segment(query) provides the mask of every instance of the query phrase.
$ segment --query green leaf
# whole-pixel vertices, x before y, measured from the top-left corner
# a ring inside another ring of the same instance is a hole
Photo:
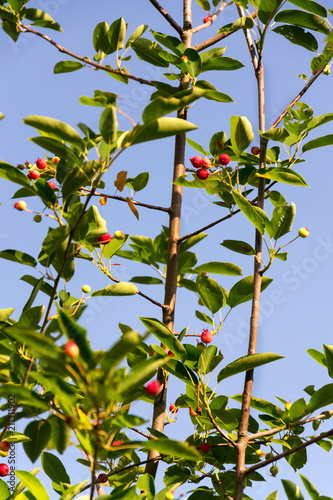
[[[149,172],[143,172],[139,174],[134,178],[127,178],[126,181],[126,185],[130,186],[135,192],[141,191],[141,190],[145,188],[148,183],[150,177]]]
[[[58,31],[62,31],[62,30],[59,24],[55,22],[53,18],[48,14],[40,9],[28,8],[29,9],[25,9],[24,16],[25,17],[30,20],[34,21],[33,25],[55,30]]]
[[[105,22],[99,22],[94,29],[93,34],[93,45],[96,52],[103,51],[103,48],[106,37],[109,29],[109,25]]]
[[[269,224],[266,224],[266,230],[270,237],[276,240],[291,231],[293,222],[296,215],[296,207],[294,203],[282,205],[274,209],[272,219]]]
[[[324,345],[324,350],[326,366],[330,377],[333,378],[333,346],[329,345]]]
[[[333,134],[328,134],[330,135],[323,136],[310,141],[303,145],[302,150],[304,152],[320,147],[329,146],[329,145],[333,145]]]
[[[325,18],[326,16],[327,18],[327,10],[321,5],[314,1],[310,0],[289,0],[289,2],[296,6]]]
[[[133,33],[129,38],[126,44],[126,48],[129,48],[136,39],[140,37],[145,32],[148,27],[148,25],[140,25]]]
[[[12,261],[17,263],[24,264],[29,266],[36,267],[37,263],[35,259],[31,256],[30,255],[20,251],[11,249],[7,249],[7,250],[0,251],[0,258],[1,258]]]
[[[315,391],[315,392],[311,397],[307,407],[308,411],[311,413],[319,409],[328,405],[332,404],[333,400],[333,384],[328,384]]]
[[[266,499],[267,500],[278,500],[278,491],[276,490],[277,491],[273,492],[271,494],[270,493]]]
[[[119,429],[125,428],[138,427],[142,425],[148,421],[136,415],[122,414],[119,411],[113,419],[112,417],[112,426]]]
[[[142,125],[138,125],[128,132],[125,132],[119,139],[119,146],[124,148],[132,145],[150,141],[180,134],[199,128],[188,121],[178,118],[162,117]]]
[[[5,397],[15,394],[17,403],[26,406],[40,409],[44,411],[49,411],[49,405],[37,394],[28,388],[13,384],[5,384],[0,387],[0,396]]]
[[[216,57],[207,59],[204,63],[203,61],[201,72],[212,71],[231,71],[239,69],[245,66],[241,62],[235,59],[227,57],[222,57],[218,58]]]
[[[138,288],[134,285],[131,283],[124,282],[120,282],[113,285],[110,285],[103,289],[98,290],[91,293],[92,298],[93,297],[98,296],[117,296],[134,295],[138,292]]]
[[[186,138],[186,141],[191,147],[205,156],[208,156],[209,154],[201,145],[189,138]]]
[[[221,245],[230,250],[239,253],[247,255],[255,255],[255,249],[250,245],[246,242],[239,240],[223,240],[222,244]]]
[[[154,318],[148,318],[141,317],[139,318],[145,326],[157,339],[177,356],[181,359],[186,359],[186,351],[183,345],[178,340],[172,332],[162,322]]]
[[[40,481],[32,474],[28,472],[20,470],[16,470],[15,473],[18,478],[35,498],[39,500],[50,500],[48,494],[46,490]],[[35,438],[39,438],[36,435]]]
[[[186,48],[185,44],[178,38],[158,32],[154,31],[155,30],[150,30],[150,31],[156,40],[163,45],[169,49],[175,54],[179,55],[180,56],[185,52]]]
[[[238,20],[232,23],[226,25],[221,28],[216,32],[219,33],[226,33],[235,31],[241,29],[252,29],[254,23],[251,17],[240,17]]]
[[[203,10],[209,11],[210,9],[210,4],[208,0],[196,0],[196,1]]]
[[[181,253],[188,250],[190,248],[198,243],[208,236],[208,234],[202,232],[200,233],[190,237],[185,240],[181,242],[180,249],[180,253]]]
[[[15,310],[15,308],[3,308],[5,309],[0,309],[0,322],[5,322],[9,319],[11,315]]]
[[[136,484],[137,489],[139,489],[141,494],[144,493],[148,494],[152,496],[155,496],[155,483],[154,479],[150,474],[146,473],[139,477]]]
[[[44,136],[40,137],[34,137],[29,139],[36,144],[42,148],[47,150],[51,152],[55,155],[60,157],[62,160],[80,164],[81,162],[78,157],[72,150],[59,140]],[[59,169],[58,172],[59,174]]]
[[[213,325],[213,320],[209,316],[204,313],[200,311],[196,310],[195,312],[195,316],[202,321],[203,321],[211,325]]]
[[[242,116],[232,116],[230,120],[230,137],[232,149],[234,150],[235,154],[239,155],[244,151],[245,151],[254,139],[254,135],[250,121],[246,117]]]
[[[43,452],[42,454],[41,461],[44,472],[48,475],[53,482],[57,484],[66,483],[70,484],[70,478],[66,471],[65,467],[60,459],[54,455],[48,452]]]
[[[312,130],[317,127],[327,123],[333,120],[333,113],[329,113],[327,114],[321,115],[313,118],[308,121],[306,129],[308,131]]]
[[[301,492],[299,487],[296,484],[289,480],[286,480],[282,479],[282,484],[284,488],[288,500],[304,500],[304,498]]]
[[[53,73],[56,74],[72,72],[80,69],[84,67],[85,66],[81,63],[77,61],[67,60],[69,61],[60,61],[54,66]]]
[[[329,32],[329,27],[326,21],[320,17],[316,15],[298,10],[288,9],[278,13],[275,17],[275,22],[285,22],[290,24],[317,31],[321,33],[328,34]]]
[[[9,164],[0,161],[0,177],[25,187],[29,187],[30,185],[29,179],[18,169],[14,167]]]
[[[282,2],[282,0],[261,0],[258,13],[258,16],[261,22],[267,25],[274,16],[280,6]]]
[[[230,290],[228,298],[227,303],[231,308],[235,307],[240,304],[245,302],[251,300],[253,296],[253,286],[254,280],[253,275],[246,277],[236,283]],[[261,292],[274,280],[265,276],[262,277]]]
[[[104,46],[104,53],[110,54],[123,48],[126,35],[126,24],[125,20],[121,17],[113,22],[110,26],[107,36],[108,36],[108,46],[106,49]]]
[[[283,36],[292,43],[296,45],[302,46],[308,50],[317,52],[318,48],[318,43],[316,39],[310,32],[306,32],[303,28],[296,26],[283,25],[277,27],[273,29],[273,31]]]
[[[1,479],[0,480],[0,496],[1,500],[7,500],[11,495],[10,491],[6,482]]]
[[[35,115],[31,115],[28,117],[23,119],[24,123],[35,128],[43,135],[59,140],[59,139],[74,145],[78,147],[82,150],[84,149],[84,143],[80,135],[74,128],[67,124],[61,121],[48,117]]]
[[[209,277],[201,274],[197,278],[196,282],[197,290],[198,295],[199,293],[200,298],[203,303],[213,314],[219,311],[226,303],[226,292],[216,281]]]
[[[266,353],[260,353],[248,355],[242,357],[237,359],[223,368],[219,373],[217,377],[218,382],[229,377],[245,371],[251,370],[259,366],[278,360],[284,357],[270,352]]]
[[[312,500],[318,500],[319,496],[319,494],[313,484],[311,483],[307,477],[301,474],[299,474],[302,481],[304,485]]]
[[[156,375],[156,370],[165,364],[168,358],[165,356],[162,357],[154,356],[153,357],[138,363],[133,367],[131,372],[120,380],[117,388],[117,392],[123,396],[121,397],[125,397],[130,390],[137,388],[141,385],[149,380],[152,376]]]
[[[31,439],[28,441],[23,443],[24,450],[30,460],[34,463],[38,459],[42,452],[46,447],[51,435],[51,428],[49,422],[46,420],[41,420],[37,421],[33,421],[28,424],[23,433]]]
[[[160,279],[155,277],[145,276],[135,276],[130,279],[130,282],[136,283],[140,284],[153,285],[163,284],[163,281]]]
[[[200,56],[197,51],[191,48],[187,48],[184,52],[183,56],[181,57],[184,57],[182,64],[178,65],[182,70],[183,68],[184,73],[189,73],[189,75],[193,78],[195,78],[201,73],[202,69],[201,59]]]
[[[180,109],[194,102],[200,97],[204,95],[208,91],[194,87],[194,88],[179,92],[171,97],[164,97],[160,96],[153,100],[144,110],[142,116],[143,122],[147,123],[170,113]]]
[[[160,54],[164,52],[159,44],[153,41],[143,38],[138,38],[132,43],[132,47],[137,55],[139,59],[143,60],[155,66],[167,68],[169,64]]]
[[[253,206],[240,192],[233,188],[232,195],[237,205],[241,211],[257,229],[262,235],[264,233],[265,225],[265,219],[262,215],[257,209],[258,207]]]
[[[284,142],[284,139],[289,136],[289,132],[285,129],[282,127],[278,128],[273,128],[261,133],[261,136],[267,139],[272,140],[279,142]]]
[[[266,178],[276,181],[288,184],[304,187],[308,187],[307,183],[299,173],[288,168],[278,167],[273,167],[271,169],[270,167],[266,168],[258,169],[256,176]]]
[[[208,262],[210,263],[203,264],[193,269],[194,272],[199,273],[208,273],[228,275],[235,276],[242,274],[242,269],[235,264],[223,262]]]
[[[182,442],[174,441],[166,439],[154,439],[148,441],[144,443],[143,448],[151,450],[155,450],[162,454],[173,456],[173,457],[187,460],[196,461],[200,460],[201,456],[197,450],[186,442]]]
[[[117,122],[116,109],[112,106],[108,106],[102,113],[100,118],[99,127],[103,140],[108,144],[112,144],[116,141],[117,137]]]

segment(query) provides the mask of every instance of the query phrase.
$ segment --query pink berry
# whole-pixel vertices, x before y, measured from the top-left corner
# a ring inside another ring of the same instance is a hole
[[[190,161],[191,162],[193,167],[196,168],[200,168],[201,166],[201,162],[203,158],[200,156],[195,156],[191,158]]]
[[[74,358],[78,357],[80,353],[80,350],[78,346],[75,342],[75,341],[71,339],[66,343],[64,348],[65,352],[69,357]]]
[[[209,173],[207,169],[203,168],[202,168],[198,170],[197,170],[196,174],[199,179],[201,180],[205,180],[209,175]]]
[[[255,146],[251,148],[251,153],[254,155],[259,155],[260,153],[260,148],[257,146]]]
[[[123,445],[124,442],[121,440],[117,440],[119,441],[114,441],[112,442],[112,446],[119,446]]]
[[[211,448],[211,445],[207,444],[209,443],[204,442],[200,444],[200,450],[205,453],[209,452]]]
[[[55,182],[51,181],[49,181],[47,182],[51,189],[55,190],[56,189],[56,185]]]
[[[54,164],[58,164],[60,162],[60,158],[57,156],[56,156],[52,158],[52,163]]]
[[[99,476],[97,478],[97,482],[102,483],[106,483],[108,480],[108,478],[106,474],[102,473],[103,474],[99,474]]]
[[[31,180],[35,180],[39,178],[40,177],[40,173],[39,172],[35,170],[31,170],[27,175],[27,177]]]
[[[207,158],[202,158],[201,162],[200,163],[200,167],[205,168],[210,168],[211,164],[210,160]]]
[[[227,165],[230,161],[230,159],[229,155],[225,154],[222,154],[220,155],[218,160],[221,165]]]
[[[99,236],[98,238],[98,242],[101,244],[107,244],[111,241],[112,237],[109,233],[105,233],[105,234]]]
[[[209,16],[207,16],[203,18],[203,23],[206,23],[211,21],[211,17]]]
[[[27,205],[27,203],[25,201],[21,200],[17,202],[13,205],[15,209],[16,209],[20,211],[22,211],[26,209]]]
[[[158,380],[154,380],[146,385],[145,388],[146,392],[151,395],[155,395],[157,394],[159,390],[161,385],[159,381]]]
[[[213,337],[211,333],[208,329],[204,329],[202,332],[201,337],[201,341],[204,343],[211,343],[213,339]]]
[[[38,158],[35,163],[36,163],[37,168],[40,170],[42,170],[46,168],[47,166],[47,161],[44,159],[42,159]]]
[[[171,404],[169,407],[169,411],[172,413],[176,413],[178,412],[178,408],[175,404]]]
[[[3,451],[8,451],[10,447],[10,443],[7,441],[1,441],[0,444],[0,450]]]
[[[8,465],[4,463],[0,464],[0,476],[2,477],[7,476],[10,470]]]

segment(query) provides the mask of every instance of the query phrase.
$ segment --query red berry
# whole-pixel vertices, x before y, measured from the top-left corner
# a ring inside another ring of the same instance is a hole
[[[105,233],[105,234],[99,236],[98,238],[98,242],[101,244],[107,244],[111,241],[112,237],[109,233]]]
[[[230,161],[230,159],[229,155],[225,154],[222,154],[220,155],[218,160],[221,165],[227,165]]]
[[[199,405],[199,407],[197,407],[195,411],[196,411],[197,414],[202,414],[202,409]]]
[[[202,159],[204,159],[200,156],[195,156],[191,158],[190,161],[191,162],[193,167],[196,168],[200,168]]]
[[[204,168],[200,168],[196,173],[197,177],[201,180],[206,180],[209,175],[209,174],[208,170]]]
[[[210,160],[207,158],[202,158],[201,162],[200,163],[200,167],[205,168],[210,168],[211,164]]]
[[[192,417],[196,417],[197,415],[196,411],[194,410],[190,407],[189,408],[189,413]]]
[[[26,209],[27,205],[28,204],[24,201],[22,200],[17,202],[13,205],[14,207],[14,208],[20,211],[22,211]]]
[[[211,21],[211,17],[209,16],[205,16],[207,17],[203,18],[203,23],[206,23]]]
[[[1,441],[0,444],[0,450],[3,451],[8,451],[10,447],[10,443],[7,441]]]
[[[40,177],[40,173],[39,172],[35,170],[31,170],[27,175],[27,177],[31,180],[35,180],[39,178]]]
[[[204,329],[202,332],[201,336],[201,340],[202,342],[208,344],[206,343],[211,343],[213,339],[213,337],[211,333],[208,329]]]
[[[112,446],[119,446],[123,445],[124,442],[121,440],[117,440],[119,441],[114,441],[112,444]]]
[[[175,404],[171,404],[169,407],[169,411],[172,413],[176,413],[178,412],[178,408]]]
[[[4,463],[0,464],[0,476],[2,477],[7,476],[10,470],[8,465]]]
[[[257,146],[255,146],[251,148],[251,153],[254,155],[259,155],[260,153],[260,148]]]
[[[56,185],[55,182],[51,181],[49,181],[47,182],[51,189],[54,189],[52,190],[56,189]]]
[[[108,478],[106,474],[102,473],[103,474],[99,474],[99,476],[97,478],[97,482],[102,483],[106,483],[108,480]]]
[[[205,453],[209,452],[211,448],[211,445],[207,444],[209,443],[203,442],[200,446],[200,450]]]
[[[148,394],[155,395],[157,394],[159,390],[161,385],[159,381],[158,380],[154,380],[146,385],[145,389]]]
[[[172,357],[176,355],[170,350],[168,350],[167,354],[168,356],[172,356]]]
[[[75,342],[75,341],[71,339],[66,343],[64,348],[65,352],[69,357],[74,358],[78,357],[80,353],[80,350],[78,346]]]
[[[35,163],[36,163],[37,168],[40,170],[42,170],[46,168],[47,166],[47,161],[44,159],[42,159],[38,158]]]

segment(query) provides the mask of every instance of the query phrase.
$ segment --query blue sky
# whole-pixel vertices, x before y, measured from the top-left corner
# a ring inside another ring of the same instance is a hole
[[[285,359],[258,369],[255,378],[254,395],[275,401],[274,395],[293,401],[304,396],[303,388],[310,384],[320,387],[330,381],[324,370],[305,353],[308,348],[322,349],[322,344],[333,344],[331,321],[333,255],[331,146],[307,154],[305,164],[298,168],[311,188],[279,186],[285,198],[297,204],[297,214],[291,238],[295,236],[299,227],[307,226],[312,230],[308,239],[299,239],[289,247],[289,257],[286,263],[277,261],[268,274],[274,281],[262,296],[262,310],[258,351],[269,351],[284,355]],[[87,68],[75,73],[53,75],[53,67],[58,61],[69,59],[49,44],[29,34],[23,35],[16,44],[0,31],[0,82],[1,94],[0,109],[7,117],[0,122],[0,158],[13,165],[43,157],[44,152],[27,139],[38,134],[22,123],[22,118],[32,114],[54,117],[73,125],[83,121],[92,128],[98,127],[99,109],[80,105],[77,98],[83,95],[92,96],[95,88],[119,94],[119,105],[136,121],[140,121],[142,109],[149,99],[150,89],[134,82],[125,86],[104,73]],[[129,0],[122,2],[76,2],[72,0],[30,1],[31,6],[46,10],[62,25],[63,33],[46,31],[50,37],[73,52],[93,57],[91,38],[94,27],[100,21],[111,22],[122,15],[127,22],[129,35],[139,24],[148,24],[152,29],[174,35],[166,22],[148,2]],[[213,101],[199,101],[190,111],[189,120],[201,127],[189,137],[207,147],[211,134],[222,129],[228,132],[230,115],[245,115],[251,120],[257,138],[256,94],[255,81],[242,34],[238,33],[218,46],[227,46],[226,55],[241,60],[246,67],[237,71],[204,75],[221,91],[230,95],[236,101],[231,104],[220,104]],[[310,75],[309,65],[313,54],[300,47],[294,46],[276,34],[271,33],[266,48],[267,127],[303,86],[299,73]],[[136,196],[139,201],[168,206],[170,193],[173,138],[131,148],[123,154],[108,175],[110,195],[113,191],[113,181],[118,171],[127,170],[132,177],[143,171],[150,171],[151,179],[147,189]],[[117,322],[123,322],[143,331],[137,316],[159,316],[160,312],[140,297],[92,299],[88,311],[82,318],[94,348],[108,348],[118,337]],[[46,231],[47,223],[35,224],[30,215],[12,210],[14,185],[0,179],[0,249],[15,248],[36,255],[42,238]],[[250,258],[232,253],[218,244],[224,239],[240,239],[253,243],[253,229],[248,221],[236,217],[222,225],[215,226],[209,237],[197,246],[199,263],[217,260],[234,262],[243,267],[244,276],[252,273],[252,262]],[[124,204],[113,202],[100,209],[111,233],[119,229],[132,235],[143,234],[154,237],[167,222],[167,217],[141,208],[138,222]],[[216,340],[224,355],[227,363],[245,354],[249,304],[244,304],[231,313]],[[189,189],[184,194],[182,234],[187,234],[221,217],[221,211],[203,192]],[[3,285],[0,290],[0,308],[17,307],[17,314],[32,290],[18,279],[29,270],[6,261],[0,261],[0,267]],[[323,494],[330,495],[331,485],[332,456],[315,445],[309,453],[309,463],[301,472],[308,476]],[[302,100],[314,108],[315,116],[333,111],[332,78],[322,75]],[[188,292],[182,290],[177,300],[176,330],[189,326],[191,333],[199,333],[206,326],[193,316],[195,302]],[[105,277],[84,263],[78,274],[67,286],[72,294],[78,296],[82,284],[88,283],[95,289],[106,287]],[[150,79],[160,79],[163,72],[160,68],[153,68],[134,58],[126,64],[132,73]],[[214,25],[195,35],[194,44],[214,35],[217,28],[234,20],[234,10],[227,8]],[[187,411],[181,410],[171,433],[181,440],[190,431]],[[266,483],[257,485],[254,499],[262,500],[281,485],[279,480],[268,477]],[[119,279],[125,280],[147,271],[126,260],[117,270]],[[220,393],[231,395],[242,392],[242,377],[234,377],[218,389]],[[85,472],[80,465],[72,466],[78,452],[74,451],[63,461],[70,466],[74,481],[84,480]],[[281,471],[278,477],[298,480],[291,467],[281,461],[278,465]],[[172,381],[169,404],[185,389],[180,382]],[[205,13],[194,4],[194,24],[200,24]],[[231,288],[235,278],[214,276],[226,288]],[[151,287],[142,290],[163,300],[162,289]],[[331,133],[329,124],[316,130],[310,138]],[[169,9],[180,23],[181,1]],[[28,461],[19,453],[19,468],[30,468]],[[37,198],[27,201],[33,210],[40,210]],[[130,128],[130,123],[120,116],[120,129]],[[139,408],[150,418],[150,408],[146,405]],[[189,147],[186,158],[197,154]],[[325,0],[322,4],[330,8],[329,1]]]

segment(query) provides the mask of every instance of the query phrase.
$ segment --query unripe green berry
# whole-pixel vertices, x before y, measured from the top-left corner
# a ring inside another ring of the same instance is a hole
[[[277,466],[272,466],[270,469],[270,471],[271,475],[275,477],[278,474],[279,470]]]
[[[88,285],[83,285],[81,288],[82,292],[85,293],[90,293],[91,289],[92,288]]]

